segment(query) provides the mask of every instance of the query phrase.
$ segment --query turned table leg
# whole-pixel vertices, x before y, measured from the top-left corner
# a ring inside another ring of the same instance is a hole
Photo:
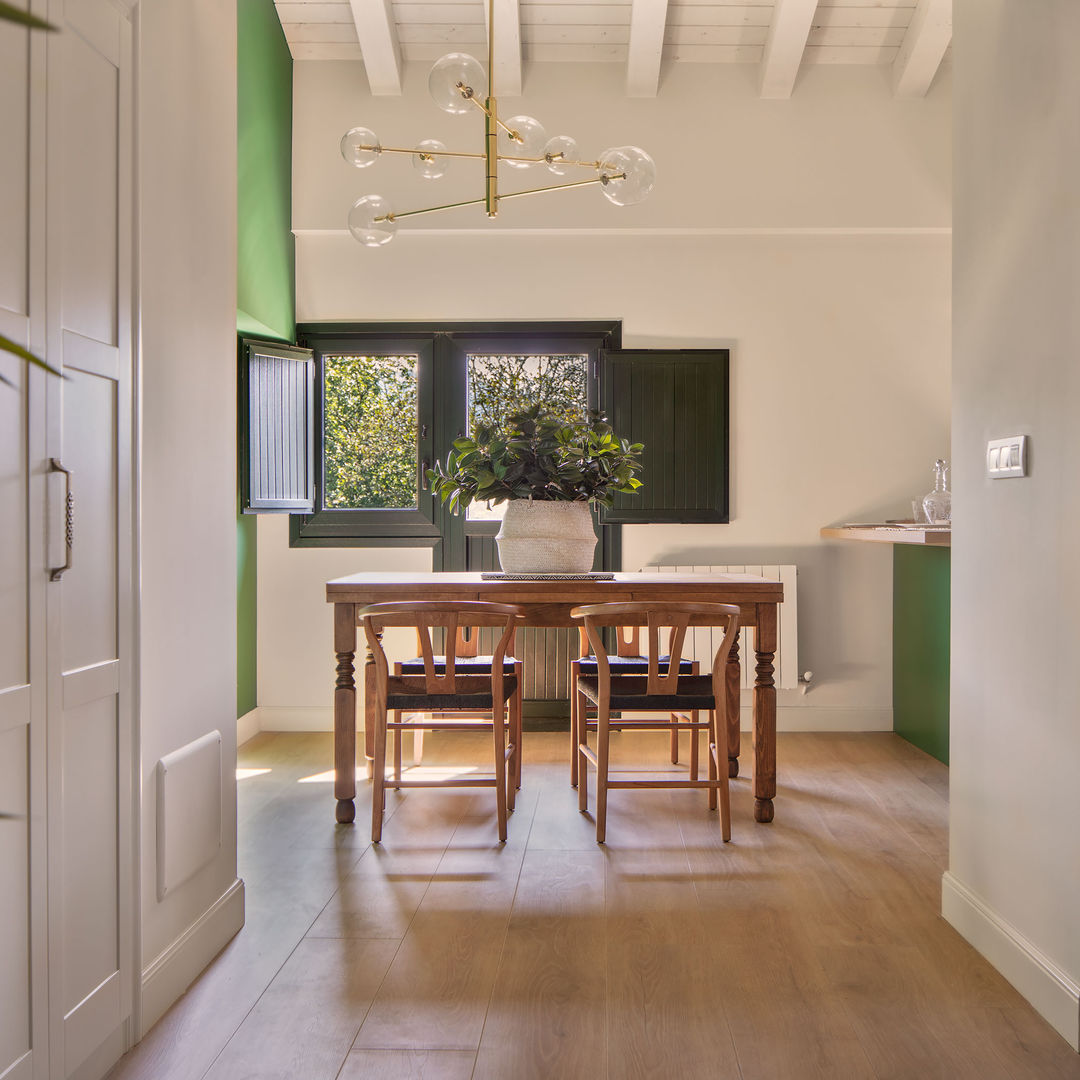
[[[351,823],[355,817],[356,769],[356,699],[353,661],[356,647],[356,623],[355,604],[338,602],[334,607],[334,645],[337,664],[334,700],[334,749],[336,820],[340,823]]]
[[[729,778],[736,778],[739,773],[739,760],[741,737],[741,678],[738,635],[733,640],[726,667],[726,709],[728,733],[728,768]]]
[[[757,608],[756,649],[756,674],[753,699],[754,773],[755,818],[758,822],[767,823],[773,820],[773,799],[776,789],[776,697],[773,662],[777,643],[777,604],[759,604]]]

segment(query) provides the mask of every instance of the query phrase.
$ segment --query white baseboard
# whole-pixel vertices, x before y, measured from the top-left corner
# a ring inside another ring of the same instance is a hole
[[[258,708],[249,711],[237,718],[237,747],[241,746],[257,734],[261,729],[258,716]]]
[[[778,706],[777,711],[777,731],[834,732],[891,731],[893,726],[892,708],[828,707],[806,706]],[[295,732],[333,732],[333,709],[329,707],[283,707],[261,706],[244,717],[250,717],[260,731]],[[741,726],[744,731],[752,730],[752,708],[745,705],[741,711]]]
[[[1074,1049],[1080,1051],[1080,987],[1014,927],[1002,918],[947,870],[942,878],[942,913],[946,920],[1016,988]]]
[[[236,879],[228,889],[186,930],[143,970],[142,977],[141,1015],[139,1038],[143,1037],[153,1025],[183,993],[244,924],[245,897],[243,880]]]

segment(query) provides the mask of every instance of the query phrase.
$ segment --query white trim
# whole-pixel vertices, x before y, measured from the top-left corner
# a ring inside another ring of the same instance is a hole
[[[255,708],[237,718],[237,727],[236,736],[238,749],[262,730],[259,719],[259,709]]]
[[[500,226],[489,228],[408,228],[397,232],[397,238],[444,236],[526,237],[531,236],[547,238],[582,237],[702,237],[709,236],[732,237],[766,237],[777,236],[820,237],[935,236],[952,236],[952,226],[870,227],[688,227],[583,228],[513,228]],[[291,229],[294,237],[329,237],[352,238],[347,229],[295,228]]]
[[[143,1037],[172,1004],[177,1000],[244,924],[245,901],[244,882],[237,878],[225,892],[186,930],[151,962],[142,972],[141,1027],[139,1038]]]
[[[891,707],[842,707],[782,706],[777,707],[777,730],[796,732],[863,732],[893,731],[893,713]],[[290,732],[328,732],[334,729],[332,707],[283,707],[261,706],[253,711],[259,731]],[[741,711],[741,729],[748,732],[752,730],[752,706],[744,705]],[[357,730],[362,730],[363,713],[361,708],[357,708]],[[244,718],[252,717],[251,712]]]
[[[947,870],[942,877],[942,913],[944,918],[1027,999],[1040,1015],[1066,1039],[1074,1050],[1080,1051],[1080,987],[1047,956]]]

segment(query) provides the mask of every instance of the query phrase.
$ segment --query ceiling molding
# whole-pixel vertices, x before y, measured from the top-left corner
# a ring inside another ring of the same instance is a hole
[[[763,55],[760,93],[762,98],[775,99],[785,99],[790,98],[805,50],[814,15],[817,7],[817,0],[777,0]]]
[[[661,64],[667,18],[668,0],[633,0],[628,51],[626,91],[628,97],[657,97]]]
[[[893,86],[896,97],[914,98],[926,96],[952,37],[952,0],[919,0],[893,66]]]
[[[391,0],[349,0],[350,6],[370,89],[373,96],[400,96],[402,88],[401,67],[401,54]]]
[[[494,44],[494,85],[497,97],[505,96],[516,97],[522,95],[522,56],[519,0],[494,0],[495,39]],[[489,17],[487,3],[484,7],[485,24]]]

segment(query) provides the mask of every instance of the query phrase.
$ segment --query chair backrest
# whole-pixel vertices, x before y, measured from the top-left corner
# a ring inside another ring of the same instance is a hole
[[[457,658],[475,658],[479,651],[479,638],[478,627],[459,625],[456,630],[454,651]],[[422,642],[423,630],[417,629],[417,651],[422,654],[423,646]]]
[[[648,660],[647,694],[677,694],[680,664],[687,626],[724,626],[724,636],[713,658],[712,675],[715,693],[719,696],[722,691],[725,667],[732,644],[738,632],[740,611],[737,605],[712,603],[672,602],[628,602],[587,605],[573,608],[570,615],[584,620],[584,627],[597,662],[597,672],[602,686],[609,685],[610,667],[600,631],[604,627],[647,627]],[[662,671],[660,663],[662,627],[670,630],[668,648],[670,658]]]
[[[522,615],[520,608],[509,605],[478,601],[415,601],[411,602],[387,602],[364,607],[357,613],[364,626],[365,636],[375,662],[377,686],[385,688],[389,678],[389,665],[380,640],[383,629],[389,626],[410,626],[415,628],[425,671],[422,678],[426,694],[457,694],[463,677],[455,672],[460,630],[469,627],[493,626],[504,628],[494,650],[491,678],[495,695],[501,695],[504,659]],[[432,628],[445,629],[446,649],[441,673],[437,668],[432,641]],[[476,656],[475,643],[464,656]],[[474,668],[468,678],[470,685],[476,681]]]

